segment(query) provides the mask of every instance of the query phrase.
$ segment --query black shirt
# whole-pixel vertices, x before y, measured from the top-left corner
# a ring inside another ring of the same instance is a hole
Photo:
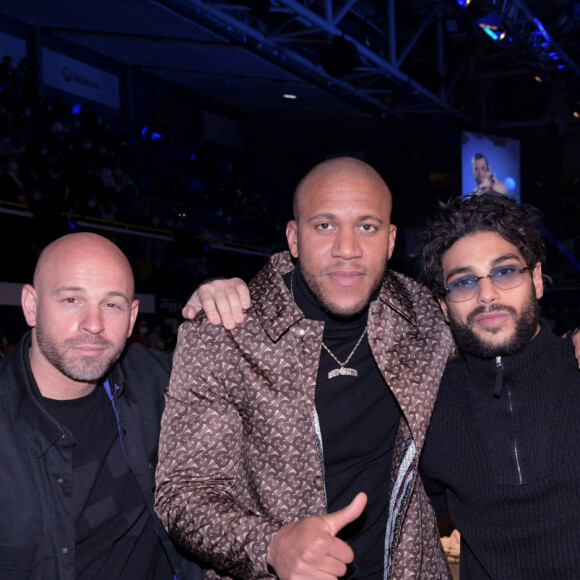
[[[331,513],[349,504],[358,492],[363,491],[368,495],[367,505],[361,517],[341,531],[339,536],[354,549],[355,559],[349,570],[348,578],[383,579],[385,533],[388,514],[389,492],[389,479],[394,443],[401,415],[397,402],[378,369],[365,335],[346,367],[355,369],[359,376],[339,375],[329,379],[327,374],[340,366],[323,348],[318,371],[315,400],[322,436],[327,504],[327,511]],[[341,362],[346,360],[365,329],[368,317],[367,309],[351,319],[339,320],[322,310],[318,301],[306,285],[297,268],[293,276],[292,287],[296,303],[308,318],[324,321],[323,342]],[[290,275],[285,280],[290,285]]]
[[[117,424],[113,409],[104,388],[100,385],[86,397],[70,400],[54,400],[43,398],[43,404],[47,411],[70,431],[74,437],[73,456],[73,489],[72,514],[75,524],[75,576],[78,580],[123,578],[129,580],[135,579],[168,580],[173,578],[173,571],[156,533],[143,497],[136,480],[125,459],[119,437]]]
[[[461,580],[476,580],[492,578],[515,580],[540,579],[578,579],[580,565],[580,377],[572,343],[555,336],[543,319],[540,332],[520,353],[501,357],[501,367],[496,359],[484,359],[465,354],[448,364],[443,378],[421,458],[420,469],[424,484],[438,516],[448,511],[461,534]]]

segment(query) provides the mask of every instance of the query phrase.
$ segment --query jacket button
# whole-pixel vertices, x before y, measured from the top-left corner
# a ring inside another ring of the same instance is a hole
[[[61,548],[61,553],[64,554],[68,554],[69,549],[67,548],[69,547],[65,547]]]
[[[305,335],[306,334],[306,330],[303,328],[298,328],[296,329],[295,330],[295,335],[300,338],[303,338]]]
[[[230,523],[230,529],[233,530],[237,530],[240,526],[240,522],[236,520],[235,520]]]
[[[322,490],[323,488],[323,481],[321,476],[315,476],[313,480],[314,485],[317,490]]]
[[[57,480],[57,482],[60,486],[61,485],[64,483],[64,479],[61,477],[60,476]]]

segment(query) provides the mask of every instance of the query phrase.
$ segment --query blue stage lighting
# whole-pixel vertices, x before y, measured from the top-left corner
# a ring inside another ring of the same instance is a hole
[[[77,103],[76,103],[72,105],[71,110],[71,114],[74,115],[79,115],[81,111],[81,104]]]
[[[482,30],[490,37],[494,40],[498,40],[498,38],[499,38],[497,33],[489,28],[485,27],[483,27]]]
[[[508,191],[513,191],[515,190],[517,185],[515,179],[511,177],[506,177],[504,181],[504,183]]]

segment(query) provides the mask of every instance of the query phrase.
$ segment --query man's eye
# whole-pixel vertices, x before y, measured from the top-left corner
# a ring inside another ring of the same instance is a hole
[[[113,303],[108,303],[104,305],[108,308],[114,309],[118,309],[122,308],[117,304]]]
[[[518,270],[520,269],[514,266],[507,266],[498,269],[492,272],[492,275],[497,278],[508,277]]]
[[[459,288],[463,288],[470,287],[475,284],[477,284],[477,279],[474,277],[463,277],[465,278],[460,278],[455,280],[451,282],[450,286],[452,287]]]
[[[376,231],[377,227],[371,224],[363,224],[361,227],[361,229],[365,232],[371,232]]]
[[[327,223],[322,223],[317,225],[317,229],[324,231],[331,229],[331,224]]]

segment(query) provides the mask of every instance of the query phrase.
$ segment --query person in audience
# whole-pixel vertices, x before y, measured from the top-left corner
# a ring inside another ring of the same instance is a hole
[[[430,223],[422,256],[426,282],[437,296],[461,355],[446,366],[420,463],[421,476],[438,516],[450,514],[461,535],[460,575],[462,580],[552,578],[574,580],[580,568],[580,501],[580,377],[572,343],[553,334],[547,321],[540,317],[538,300],[543,296],[542,266],[545,260],[545,246],[532,209],[502,196],[486,194],[448,203]]]
[[[214,326],[204,315],[181,326],[161,434],[155,511],[176,543],[208,563],[207,578],[338,578],[347,573],[370,579],[416,577],[435,579],[449,577],[435,520],[416,467],[444,366],[455,347],[438,305],[426,287],[386,267],[394,247],[396,228],[390,223],[391,193],[375,169],[354,158],[339,158],[318,164],[299,184],[294,199],[294,217],[286,231],[290,252],[276,254],[250,284],[252,303],[242,323],[232,330]]]
[[[153,512],[154,482],[160,419],[164,405],[163,392],[169,381],[172,360],[165,353],[138,345],[125,346],[138,312],[131,267],[125,255],[111,242],[97,234],[79,233],[61,237],[45,248],[37,262],[32,285],[26,284],[22,291],[22,309],[31,329],[22,339],[13,353],[0,360],[0,482],[0,576],[3,580],[40,579],[105,579],[196,580],[204,577],[200,568],[176,549]]]

